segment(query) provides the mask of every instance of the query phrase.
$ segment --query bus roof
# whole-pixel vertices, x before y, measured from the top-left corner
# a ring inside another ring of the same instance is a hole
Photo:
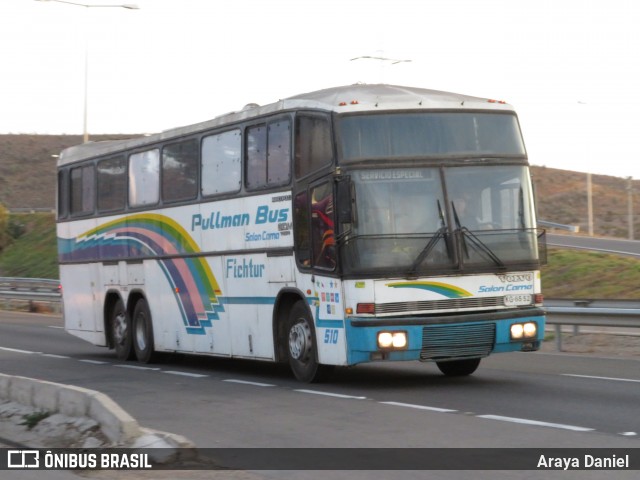
[[[92,142],[71,147],[64,150],[58,160],[58,166],[63,166],[81,160],[110,154],[178,137],[229,125],[263,115],[296,109],[308,109],[330,111],[338,113],[348,113],[372,111],[421,109],[426,110],[450,109],[471,110],[501,110],[512,111],[513,107],[503,102],[453,93],[420,88],[378,84],[356,84],[348,86],[336,87],[294,96],[263,106],[249,104],[239,111],[224,114],[207,121],[187,126],[175,128],[151,135],[132,138],[133,139]]]

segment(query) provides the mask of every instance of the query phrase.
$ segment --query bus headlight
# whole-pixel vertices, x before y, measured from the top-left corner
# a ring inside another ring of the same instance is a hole
[[[403,349],[407,347],[407,333],[403,331],[396,331],[394,332],[384,331],[378,333],[377,338],[378,348],[383,349]]]
[[[518,340],[523,338],[524,334],[524,328],[522,324],[513,324],[510,329],[511,333],[511,338],[515,340]]]
[[[535,338],[537,335],[537,324],[534,322],[528,322],[523,324],[512,324],[510,330],[511,340],[518,340]]]
[[[527,338],[535,338],[537,335],[537,324],[534,322],[529,322],[524,324],[524,337]]]

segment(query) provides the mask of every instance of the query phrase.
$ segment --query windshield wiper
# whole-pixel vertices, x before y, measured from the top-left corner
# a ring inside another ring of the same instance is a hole
[[[468,258],[469,254],[467,246],[467,238],[473,247],[474,246],[476,251],[484,254],[498,266],[504,268],[504,264],[496,254],[471,231],[465,226],[461,225],[455,206],[453,202],[451,203],[454,219],[456,226],[456,231],[461,233],[461,242],[464,255]]]
[[[444,214],[439,200],[437,200],[437,204],[441,226],[434,234],[415,260],[409,270],[408,275],[413,277],[416,273],[417,269],[428,256],[435,247],[441,238],[445,238],[447,229],[446,226]],[[447,253],[450,259],[450,252],[447,244]]]

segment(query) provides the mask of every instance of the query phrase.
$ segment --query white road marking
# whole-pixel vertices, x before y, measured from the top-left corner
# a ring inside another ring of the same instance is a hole
[[[329,396],[338,398],[351,399],[363,400],[367,398],[363,396],[353,396],[334,393],[325,392],[312,390],[302,389],[295,389],[296,392],[312,394],[318,395]]]
[[[509,422],[514,423],[530,425],[546,427],[562,429],[581,432],[593,431],[595,429],[570,425],[560,424],[526,419],[510,417],[495,415],[479,415],[476,417],[481,418]]]
[[[625,436],[637,436],[637,433],[635,432],[621,432],[620,435]]]
[[[62,326],[48,326],[48,328],[57,329],[64,329],[64,327]]]
[[[53,358],[68,359],[72,357],[62,355],[52,354],[48,354],[44,353],[41,355],[46,357]]]
[[[134,365],[114,365],[114,367],[123,368],[133,369],[137,370],[156,371],[162,370],[160,368],[156,367],[146,367]]]
[[[224,379],[223,382],[251,385],[255,386],[264,387],[274,387],[277,385],[272,384],[256,382],[240,380],[236,379]]]
[[[111,362],[93,360],[87,359],[81,359],[78,361],[85,363],[100,365],[108,364]]]
[[[16,353],[31,354],[40,354],[43,352],[37,352],[24,350],[11,348],[5,347],[0,347],[0,350],[2,350]]]
[[[403,403],[399,402],[389,402],[378,402],[383,404],[403,407],[424,410],[439,412],[446,413],[450,413],[457,412],[457,410],[447,409],[420,405]]]
[[[627,382],[640,383],[640,380],[610,377],[594,376],[585,375],[569,374],[561,374],[564,376],[593,379],[604,380],[616,381]]]
[[[199,378],[208,377],[208,375],[202,374],[198,374],[186,372],[174,371],[165,371],[162,373],[184,376],[188,377]]]

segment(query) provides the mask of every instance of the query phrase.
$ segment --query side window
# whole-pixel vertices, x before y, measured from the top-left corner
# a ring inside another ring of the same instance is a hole
[[[189,140],[170,144],[164,147],[162,151],[162,197],[165,202],[175,202],[193,199],[197,196],[198,148],[198,142],[195,138]]]
[[[70,213],[73,215],[80,215],[93,213],[94,209],[95,179],[94,165],[88,165],[71,169],[70,176],[70,191],[71,195],[70,202]]]
[[[333,190],[330,182],[326,182],[311,189],[311,234],[313,250],[313,263],[317,268],[335,270],[336,262],[335,237],[334,224],[334,213]]]
[[[246,185],[248,189],[256,189],[287,184],[290,180],[291,136],[290,120],[286,119],[279,119],[266,124],[256,125],[247,129],[246,142]]]
[[[69,188],[68,183],[67,170],[59,170],[58,173],[58,180],[57,203],[58,218],[64,218],[68,215],[68,211]]]
[[[298,262],[301,266],[311,267],[311,254],[308,197],[307,190],[295,196],[293,208],[294,210],[294,238],[296,255]]]
[[[129,202],[132,207],[157,204],[159,199],[159,149],[154,149],[131,155],[129,159]]]
[[[126,161],[124,157],[116,157],[109,159],[101,160],[97,166],[98,204],[98,211],[105,212],[123,210],[126,204]]]
[[[239,191],[241,186],[241,139],[240,130],[233,130],[219,134],[208,136],[203,139],[201,155],[201,191],[204,196],[235,192]]]
[[[296,118],[295,139],[295,161],[294,166],[296,178],[300,178],[321,168],[330,164],[332,160],[332,151],[331,134],[329,122],[326,117],[305,115],[300,115]]]
[[[247,160],[246,175],[246,185],[248,189],[254,189],[264,187],[267,183],[267,178],[266,171],[267,163],[266,159],[267,145],[266,125],[255,126],[247,129],[246,142],[246,156]]]
[[[290,179],[290,158],[291,140],[290,123],[288,119],[284,119],[279,121],[270,123],[268,129],[267,177],[267,185],[279,185],[288,183]]]

